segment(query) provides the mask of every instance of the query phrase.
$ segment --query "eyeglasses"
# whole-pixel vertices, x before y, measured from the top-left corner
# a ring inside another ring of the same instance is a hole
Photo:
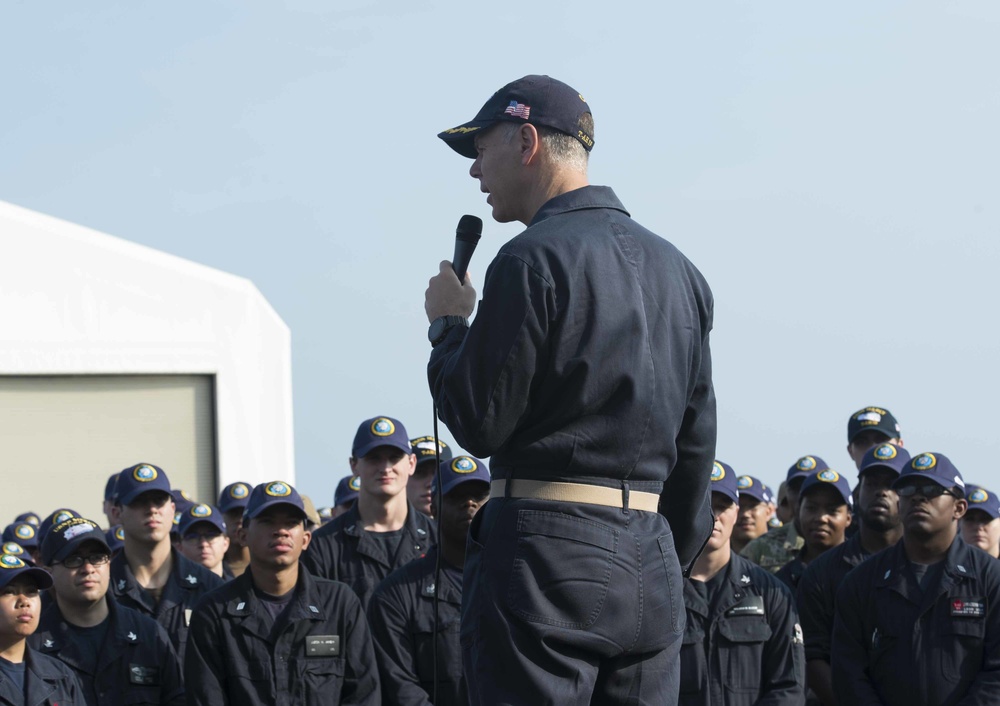
[[[203,542],[207,542],[210,543],[223,537],[222,533],[189,533],[182,537],[182,541],[194,544],[199,544]]]
[[[110,555],[106,553],[97,553],[86,556],[78,555],[72,555],[68,557],[61,562],[53,562],[53,564],[61,564],[67,568],[74,569],[82,567],[84,563],[88,563],[93,566],[101,566],[110,562]]]
[[[897,488],[897,494],[901,497],[910,497],[915,495],[919,495],[929,499],[933,499],[943,495],[950,495],[954,497],[959,497],[949,489],[937,484],[928,484],[926,485],[907,485]]]

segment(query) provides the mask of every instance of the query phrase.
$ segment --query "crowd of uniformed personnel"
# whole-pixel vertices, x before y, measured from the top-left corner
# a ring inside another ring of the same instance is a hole
[[[362,421],[352,446],[351,473],[338,484],[333,507],[317,509],[285,481],[228,484],[214,505],[195,502],[171,486],[165,469],[142,462],[111,476],[104,491],[108,529],[68,508],[20,515],[4,530],[0,574],[0,704],[206,704],[468,704],[460,641],[463,572],[469,525],[490,494],[487,464],[426,436],[410,439],[402,423],[389,416]],[[718,460],[711,471],[714,531],[683,585],[684,613],[661,616],[665,626],[684,626],[679,703],[727,706],[742,704],[927,704],[1000,704],[1000,501],[990,490],[969,484],[942,452],[907,453],[895,417],[886,409],[867,407],[850,416],[847,449],[857,468],[856,484],[813,454],[797,459],[776,494],[761,481]]]

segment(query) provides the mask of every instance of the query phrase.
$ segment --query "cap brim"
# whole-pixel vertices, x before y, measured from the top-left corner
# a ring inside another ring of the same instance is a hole
[[[413,455],[412,448],[407,441],[405,447],[401,443],[397,443],[384,439],[376,439],[368,444],[357,449],[353,453],[354,458],[360,458],[366,455],[375,449],[381,447],[390,447],[402,451],[406,454]]]
[[[459,154],[470,159],[475,159],[477,155],[474,141],[476,136],[487,128],[495,124],[497,120],[473,120],[437,134],[438,137]]]
[[[53,580],[51,574],[47,571],[39,567],[27,565],[23,569],[5,570],[3,576],[6,580],[1,586],[5,586],[16,580],[22,576],[30,576],[35,578],[39,589],[44,590],[51,588],[53,584]]]
[[[893,483],[891,488],[895,489],[905,484],[909,480],[915,478],[921,478],[932,481],[937,484],[945,488],[949,488],[957,486],[955,482],[948,483],[939,477],[933,474],[918,472],[911,472],[900,475]],[[964,494],[964,488],[961,488],[963,492]]]
[[[734,503],[738,504],[738,491],[735,493],[731,492],[728,490],[715,489],[713,488],[711,492],[714,494],[719,494],[724,496],[731,500]]]
[[[442,495],[446,495],[459,486],[466,483],[475,482],[481,483],[488,487],[491,485],[491,481],[475,476],[469,477],[461,477],[453,478],[450,483],[444,484],[442,487]],[[436,484],[434,484],[432,488],[432,492],[436,492]]]
[[[158,492],[169,496],[170,500],[174,501],[173,497],[169,491],[162,488],[153,487],[151,488],[137,488],[130,493],[119,497],[117,502],[121,505],[129,505],[142,495],[147,493]]]
[[[285,500],[275,500],[274,502],[264,503],[258,507],[251,513],[245,513],[244,517],[247,519],[253,519],[258,517],[266,511],[272,508],[283,506],[293,509],[302,516],[303,519],[307,519],[308,515],[303,508],[293,502]]]
[[[88,541],[94,541],[99,543],[103,546],[110,552],[111,550],[106,538],[104,531],[99,528],[85,534],[75,537],[68,543],[59,549],[52,557],[48,558],[43,557],[45,565],[50,565],[55,561],[61,561],[71,554],[82,544]]]
[[[902,473],[887,462],[874,462],[869,465],[862,468],[858,471],[859,478],[871,470],[876,469],[882,469],[891,471],[897,475],[897,477]]]

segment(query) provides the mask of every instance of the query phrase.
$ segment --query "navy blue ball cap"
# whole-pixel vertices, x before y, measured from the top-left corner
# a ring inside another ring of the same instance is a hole
[[[267,509],[278,506],[286,506],[297,509],[304,519],[306,515],[305,505],[301,497],[294,487],[284,481],[276,480],[257,485],[252,491],[247,505],[244,511],[244,522],[256,518]]]
[[[836,471],[826,467],[825,469],[808,476],[804,481],[799,495],[800,499],[805,497],[811,492],[820,487],[831,487],[835,489],[848,507],[853,510],[853,500],[850,484],[846,478]]]
[[[110,551],[104,532],[96,523],[88,519],[80,517],[73,517],[54,525],[46,534],[41,549],[41,560],[45,565],[50,566],[55,562],[61,561],[71,554],[78,546],[87,541],[96,541]]]
[[[175,511],[178,513],[184,513],[191,507],[197,504],[183,489],[172,489],[170,492],[175,504]]]
[[[104,494],[104,501],[113,501],[115,500],[117,493],[117,481],[120,473],[115,473],[109,477],[106,483]]]
[[[124,545],[124,531],[122,526],[119,524],[111,527],[105,533],[105,539],[108,546],[112,553],[118,552]]]
[[[40,516],[33,512],[29,511],[18,515],[15,519],[14,523],[19,523],[23,522],[38,527],[40,524],[41,520]]]
[[[335,491],[334,498],[334,506],[338,506],[343,504],[352,502],[357,499],[361,484],[360,477],[353,475],[349,475],[340,480]]]
[[[39,536],[39,528],[25,522],[17,522],[9,525],[3,530],[2,539],[4,543],[12,542],[16,543],[25,549],[29,550],[38,546],[40,541]]]
[[[51,575],[43,569],[36,567],[22,557],[4,553],[0,557],[0,588],[4,587],[22,575],[33,578],[37,584],[38,588],[43,590],[51,587],[53,583]]]
[[[710,488],[711,492],[722,493],[731,499],[734,503],[738,503],[739,496],[738,487],[738,479],[735,472],[731,466],[720,461],[716,460],[713,465],[711,473],[711,483]]]
[[[865,453],[859,469],[859,477],[871,468],[886,468],[893,471],[898,475],[902,473],[910,461],[910,453],[903,448],[889,443],[876,445]]]
[[[486,463],[479,459],[466,455],[459,455],[448,461],[443,461],[440,465],[440,478],[442,495],[446,495],[460,485],[469,482],[485,483],[488,487],[491,482],[491,475]],[[435,476],[432,486],[432,492],[437,492],[438,477]]]
[[[869,430],[876,430],[891,439],[897,439],[901,437],[900,427],[894,416],[886,409],[874,406],[869,406],[857,411],[849,417],[847,434],[849,443],[861,432]]]
[[[804,478],[829,468],[828,464],[821,458],[815,455],[809,455],[799,458],[788,470],[786,476],[786,483],[796,478]]]
[[[452,451],[445,442],[439,439],[436,445],[434,436],[422,436],[410,440],[412,453],[416,455],[417,465],[429,461],[437,462],[437,457],[435,451],[435,445],[440,449],[440,462],[449,461],[453,458]]]
[[[585,130],[581,122],[583,115],[591,112],[590,107],[579,92],[562,82],[545,75],[529,75],[505,85],[495,92],[471,121],[439,133],[438,137],[459,154],[472,159],[476,158],[475,139],[476,135],[498,122],[526,123],[551,128],[577,139],[589,153],[594,144],[593,130]]]
[[[983,487],[971,484],[967,484],[965,488],[965,492],[968,503],[968,511],[979,510],[985,512],[993,519],[1000,518],[1000,497]]]
[[[221,533],[225,533],[225,525],[221,510],[211,505],[198,503],[192,505],[183,512],[177,526],[178,534],[182,537],[196,524],[202,522],[210,524],[214,527]]]
[[[66,508],[61,508],[54,511],[43,520],[38,530],[39,542],[43,542],[46,534],[54,525],[59,524],[73,517],[80,517],[79,513],[73,510]]]
[[[361,458],[377,448],[383,446],[389,446],[400,450],[407,454],[413,454],[406,430],[402,423],[391,417],[380,416],[362,422],[357,431],[352,448],[352,457]]]
[[[149,463],[140,463],[122,470],[119,474],[117,481],[117,503],[121,505],[128,505],[135,501],[140,495],[152,491],[157,491],[171,494],[171,489],[169,480],[163,469]]]
[[[930,480],[946,488],[958,487],[964,494],[965,484],[959,471],[945,455],[935,452],[924,452],[912,457],[901,474],[893,483],[893,488],[898,488],[903,485],[907,485],[914,479],[925,479]]]
[[[754,498],[760,502],[770,503],[774,502],[773,494],[768,486],[755,477],[748,475],[742,475],[737,478],[737,489],[739,497],[746,496]]]
[[[223,513],[236,509],[244,509],[248,503],[251,490],[250,485],[241,481],[237,481],[224,487],[220,493],[217,505],[218,510]]]
[[[9,554],[27,559],[29,556],[25,548],[15,542],[3,542],[0,546],[0,553],[5,554]]]

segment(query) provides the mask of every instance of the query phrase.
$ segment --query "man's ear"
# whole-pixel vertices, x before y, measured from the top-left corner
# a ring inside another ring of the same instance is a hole
[[[520,126],[518,136],[522,165],[527,165],[536,161],[539,157],[540,145],[540,137],[535,126],[530,124],[525,124]]]

